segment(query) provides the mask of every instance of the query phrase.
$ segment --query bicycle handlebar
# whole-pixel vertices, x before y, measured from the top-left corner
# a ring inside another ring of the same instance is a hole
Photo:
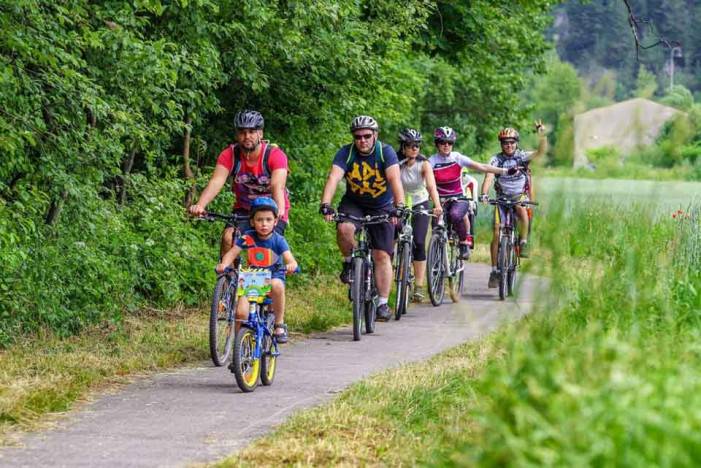
[[[209,221],[214,221],[221,220],[223,221],[237,223],[243,220],[247,220],[249,216],[245,215],[232,213],[230,214],[224,214],[213,212],[207,211],[202,215],[195,218],[196,220]]]
[[[228,266],[230,267],[226,267],[222,273],[219,273],[215,268],[215,273],[219,275],[233,273],[237,271],[237,268],[232,267]],[[284,272],[287,274],[299,274],[301,273],[301,269],[298,264],[296,269],[291,273]],[[273,272],[285,269],[285,265],[281,266],[277,266],[271,269]]]
[[[333,221],[338,221],[349,220],[358,222],[363,225],[374,224],[380,224],[385,222],[389,222],[390,216],[389,214],[377,215],[367,215],[363,217],[359,217],[343,213],[338,213],[333,216]]]
[[[537,206],[539,203],[526,200],[521,201],[515,200],[511,200],[504,198],[500,198],[498,199],[488,199],[488,203],[492,205],[513,206],[517,205],[526,206],[526,205]]]
[[[439,197],[442,203],[453,201],[470,201],[473,199],[467,197],[463,195],[455,195],[451,196]]]

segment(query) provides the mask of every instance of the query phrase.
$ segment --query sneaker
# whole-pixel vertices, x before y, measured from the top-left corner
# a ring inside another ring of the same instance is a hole
[[[387,303],[380,305],[377,307],[376,314],[376,321],[380,321],[385,322],[390,320],[392,314]]]
[[[468,260],[470,256],[470,249],[468,244],[460,243],[459,246],[459,258],[464,260]]]
[[[472,235],[468,235],[467,240],[467,244],[471,249],[474,248],[474,236]]]
[[[346,261],[342,262],[342,266],[343,264],[342,270],[339,277],[341,282],[346,284],[350,284],[351,264],[351,262],[347,262]]]
[[[488,287],[491,288],[497,288],[499,283],[500,276],[498,272],[493,270],[490,274],[488,282]]]
[[[528,258],[529,256],[529,250],[528,243],[525,241],[521,241],[519,245],[519,256],[522,258]]]
[[[417,303],[421,303],[424,301],[425,297],[425,292],[423,287],[416,287],[413,293],[412,298],[412,302]]]

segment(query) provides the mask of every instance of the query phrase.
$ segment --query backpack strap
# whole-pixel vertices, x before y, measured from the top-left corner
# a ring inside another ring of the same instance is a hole
[[[240,149],[237,143],[230,145],[232,152],[232,168],[229,175],[231,177],[235,177],[238,172],[240,168],[241,162],[241,158]]]
[[[268,177],[270,177],[272,171],[270,170],[269,161],[270,154],[274,146],[276,147],[278,146],[267,142],[265,150],[263,154],[263,159],[262,163],[263,173]]]
[[[382,169],[384,169],[385,163],[383,148],[382,144],[378,139],[375,144],[374,153],[375,159],[381,163]],[[354,158],[355,145],[351,144],[346,162],[347,167]]]
[[[240,169],[241,165],[241,151],[238,144],[230,145],[233,155],[233,162],[232,169],[229,175],[234,177]],[[262,164],[263,172],[267,177],[271,177],[271,172],[269,164],[270,153],[272,152],[272,149],[278,147],[278,145],[266,142],[266,146],[263,155],[263,159]]]

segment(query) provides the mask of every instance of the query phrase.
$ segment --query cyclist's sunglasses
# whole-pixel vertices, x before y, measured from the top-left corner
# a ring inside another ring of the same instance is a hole
[[[353,138],[357,141],[366,140],[368,140],[372,138],[374,134],[372,133],[367,133],[365,134],[353,134]]]
[[[438,140],[435,142],[439,145],[442,145],[447,144],[452,146],[455,143],[449,140]]]
[[[505,140],[501,140],[501,145],[513,145],[517,143],[517,141],[512,139],[503,139]]]
[[[404,144],[405,148],[414,149],[419,149],[421,145],[418,143],[411,143],[409,144]]]

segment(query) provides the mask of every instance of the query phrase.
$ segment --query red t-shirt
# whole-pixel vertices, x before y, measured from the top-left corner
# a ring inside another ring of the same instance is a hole
[[[249,210],[252,199],[263,196],[272,197],[270,178],[263,169],[263,156],[267,143],[261,143],[257,161],[251,165],[241,156],[238,173],[232,181],[232,190],[236,198],[234,209]],[[279,148],[274,146],[271,150],[268,160],[269,171],[270,175],[277,169],[288,169],[287,155]],[[217,164],[225,167],[231,172],[235,160],[231,144],[219,154]],[[282,220],[287,222],[290,205],[287,190],[285,190],[285,212]]]

